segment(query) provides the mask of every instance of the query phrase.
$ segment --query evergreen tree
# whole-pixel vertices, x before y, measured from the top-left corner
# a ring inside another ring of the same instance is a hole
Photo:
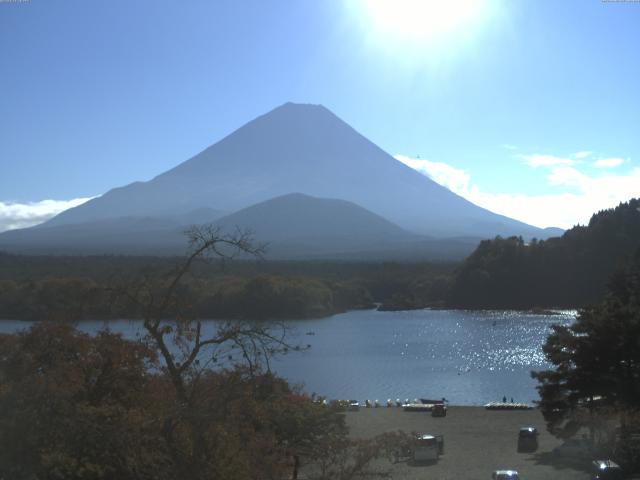
[[[605,413],[619,424],[640,411],[640,248],[631,265],[626,269],[615,274],[610,281],[609,293],[603,302],[580,310],[576,322],[569,326],[555,326],[543,349],[547,358],[555,367],[551,370],[531,373],[539,382],[540,406],[550,431],[560,436],[573,434],[580,426],[589,426],[593,435],[597,423]]]

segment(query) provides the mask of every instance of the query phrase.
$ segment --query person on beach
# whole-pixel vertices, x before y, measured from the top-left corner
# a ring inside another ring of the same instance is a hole
[[[506,403],[507,399],[506,396],[503,396],[502,402],[505,403]]]

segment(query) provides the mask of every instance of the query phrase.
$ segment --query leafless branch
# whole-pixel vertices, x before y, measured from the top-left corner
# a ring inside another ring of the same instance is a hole
[[[255,244],[251,231],[236,228],[232,233],[226,234],[216,225],[191,226],[185,233],[189,246],[187,255],[164,280],[154,280],[145,277],[136,285],[111,289],[113,294],[133,303],[143,314],[143,324],[149,340],[159,351],[179,396],[186,401],[188,397],[186,389],[188,379],[197,379],[201,370],[210,366],[215,357],[225,351],[231,363],[244,362],[251,372],[264,365],[270,369],[269,358],[273,355],[301,349],[286,342],[286,330],[282,324],[277,326],[244,322],[229,322],[218,324],[214,332],[204,335],[203,324],[190,312],[186,311],[181,303],[179,287],[199,259],[215,258],[229,261],[241,254],[262,260],[266,245]],[[200,363],[203,351],[211,347],[215,351],[208,361]],[[240,353],[241,359],[233,360],[234,351]],[[174,356],[176,348],[180,355]]]

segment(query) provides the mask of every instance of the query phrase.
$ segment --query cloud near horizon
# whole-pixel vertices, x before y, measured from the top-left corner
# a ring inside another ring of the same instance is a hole
[[[13,202],[0,202],[0,232],[14,229],[30,227],[41,223],[68,209],[82,204],[96,197],[90,197],[88,198],[79,198],[68,200],[45,200],[34,202],[21,203]]]
[[[592,164],[597,168],[613,168],[621,165],[624,163],[624,159],[620,158],[604,158],[602,159],[597,160]]]
[[[571,166],[580,162],[572,158],[559,157],[554,155],[540,154],[524,155],[526,154],[517,154],[516,157],[524,160],[526,164],[532,167],[540,167],[563,166]],[[585,158],[583,157],[578,157],[579,154],[584,154],[589,152],[578,152],[578,154],[573,155],[577,158]]]
[[[398,154],[394,157],[401,162],[427,176],[457,194],[477,205],[492,211],[541,228],[552,227],[570,228],[578,224],[587,224],[591,216],[598,211],[616,206],[640,195],[640,168],[634,168],[624,175],[607,173],[596,175],[587,175],[576,168],[574,158],[590,156],[591,152],[579,152],[570,158],[536,154],[532,155],[515,155],[532,168],[544,167],[550,169],[545,179],[550,187],[571,189],[565,192],[535,195],[492,193],[483,191],[472,182],[470,174],[462,170],[445,163],[413,158]]]

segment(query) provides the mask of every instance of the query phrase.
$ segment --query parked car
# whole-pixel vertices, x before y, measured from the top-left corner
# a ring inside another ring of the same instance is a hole
[[[437,403],[433,405],[431,412],[431,416],[434,417],[445,417],[447,413],[447,408],[445,404],[443,403]]]
[[[418,434],[414,440],[412,456],[415,462],[435,462],[439,459],[440,449],[438,439],[436,436],[427,434]]]
[[[492,477],[493,480],[519,480],[520,478],[518,472],[514,470],[497,470],[493,472]]]
[[[552,453],[557,456],[573,458],[586,458],[591,457],[593,450],[592,443],[586,439],[569,439],[562,444],[556,447],[552,450]]]
[[[520,452],[532,452],[537,450],[538,446],[538,431],[536,427],[530,426],[520,428],[518,436],[517,451]]]
[[[619,480],[623,479],[623,471],[621,467],[613,461],[609,460],[594,460],[592,463],[592,478],[595,480]]]
[[[346,408],[350,411],[359,411],[360,405],[358,401],[356,400],[349,400],[348,403],[348,408]]]

